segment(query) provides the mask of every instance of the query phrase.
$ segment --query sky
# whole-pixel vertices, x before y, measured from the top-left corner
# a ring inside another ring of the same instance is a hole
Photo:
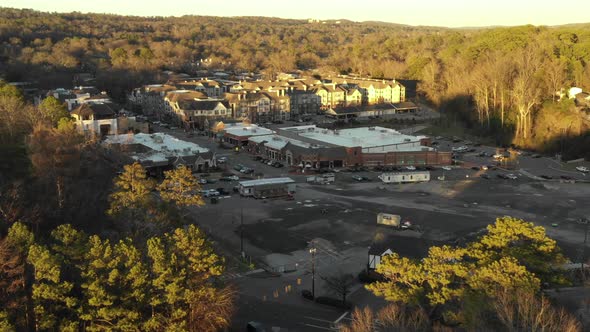
[[[193,15],[216,16],[259,16],[302,19],[346,19],[356,21],[379,21],[413,25],[420,25],[454,27],[509,26],[530,24],[537,25],[558,25],[572,23],[590,23],[590,0],[571,0],[564,2],[557,0],[361,0],[186,0],[158,1],[146,0],[1,0],[0,7],[27,8],[50,12],[82,12],[107,13],[142,16],[172,16]]]

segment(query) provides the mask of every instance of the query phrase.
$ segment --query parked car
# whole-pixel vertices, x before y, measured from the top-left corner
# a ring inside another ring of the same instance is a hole
[[[519,178],[514,174],[507,174],[506,176],[508,179],[515,180]]]
[[[574,178],[570,176],[564,175],[560,176],[561,179],[566,180],[574,180]]]
[[[352,179],[359,182],[363,181],[363,177],[358,175],[352,175]]]
[[[216,181],[218,180],[214,179],[208,178],[210,179],[206,179],[206,183],[211,184],[218,182]]]
[[[508,176],[504,174],[500,173],[496,175],[498,176],[497,177],[501,179],[508,179]]]
[[[539,154],[534,154],[533,153],[532,158],[540,158],[543,156]]]
[[[280,168],[284,166],[283,164],[277,161],[273,163],[272,166],[276,168]]]
[[[405,169],[412,171],[416,170],[416,167],[414,166],[406,166]]]
[[[253,321],[252,321],[247,324],[246,329],[247,332],[269,332],[270,330],[267,331],[267,330],[263,324],[259,322]]]
[[[480,169],[480,167],[478,166],[474,166],[470,168],[473,170],[479,171]]]
[[[207,179],[201,178],[198,180],[199,184],[207,184]]]
[[[310,300],[314,300],[314,298],[312,292],[308,290],[302,290],[301,293],[302,297],[304,297],[306,299]]]
[[[226,163],[227,161],[227,157],[221,157],[217,159],[217,163],[222,164]]]
[[[232,168],[237,171],[241,171],[245,166],[241,164],[237,164]]]
[[[212,197],[219,196],[220,194],[217,190],[213,189],[208,189],[210,190],[203,190],[202,192],[202,196],[205,197]]]
[[[489,175],[484,173],[485,174],[481,174],[480,177],[484,179],[490,179],[490,176]]]
[[[457,143],[462,141],[459,137],[455,137],[455,135],[452,139],[452,142]]]
[[[548,180],[553,178],[552,176],[546,175],[540,175],[541,178],[546,179]]]
[[[425,169],[431,171],[437,169],[433,166],[426,166]]]
[[[226,190],[224,188],[220,187],[220,188],[215,189],[219,192],[220,195],[230,195],[230,193]]]
[[[576,166],[576,170],[577,170],[584,173],[588,173],[590,170],[590,169],[586,168],[588,167],[582,166],[578,166],[577,168]]]
[[[448,166],[443,166],[442,169],[444,170],[451,171],[452,169],[452,167]]]
[[[254,169],[253,169],[246,167],[241,170],[240,171],[241,173],[246,174],[250,174],[254,172]]]

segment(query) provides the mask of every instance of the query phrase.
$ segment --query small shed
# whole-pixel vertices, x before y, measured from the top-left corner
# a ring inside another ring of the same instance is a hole
[[[244,181],[239,182],[238,187],[239,193],[243,196],[252,196],[256,198],[266,198],[286,196],[295,192],[296,185],[293,179],[286,177],[280,178],[270,178],[254,180]]]
[[[407,183],[422,182],[426,182],[430,181],[430,171],[413,171],[409,172],[400,172],[384,173],[377,177],[385,183]]]

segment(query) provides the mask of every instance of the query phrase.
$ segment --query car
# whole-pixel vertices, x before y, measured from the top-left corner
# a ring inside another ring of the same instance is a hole
[[[247,323],[246,330],[248,332],[268,332],[264,324],[254,321],[250,321],[252,322]]]
[[[431,171],[437,169],[433,166],[426,166],[425,169]]]
[[[241,164],[237,164],[232,168],[237,171],[241,171],[245,166]]]
[[[272,166],[276,168],[280,168],[285,166],[281,163],[277,161],[273,163]]]
[[[504,174],[500,173],[496,175],[498,176],[497,177],[501,179],[508,179],[508,176]]]
[[[476,149],[474,148],[469,148],[469,149],[465,151],[469,152],[476,152]]]
[[[252,159],[255,161],[259,161],[263,159],[261,156],[254,156]]]
[[[533,153],[532,158],[540,158],[543,156],[539,154],[534,154]]]
[[[271,165],[275,162],[271,160],[270,160],[265,164],[271,166],[273,166]]]
[[[437,140],[441,140],[445,138],[441,136],[440,136],[436,136],[435,139]]]
[[[502,154],[494,154],[492,157],[495,159],[502,160],[504,157],[504,155]]]
[[[208,189],[210,190],[203,190],[202,192],[202,196],[205,197],[212,197],[219,196],[220,194],[217,190],[213,189]]]
[[[487,174],[483,173],[485,174],[481,174],[480,177],[484,179],[490,179],[491,177]]]
[[[574,180],[574,178],[570,176],[564,175],[560,176],[561,179],[566,180]]]
[[[408,170],[412,171],[416,170],[416,167],[414,166],[406,166],[405,169]]]
[[[247,167],[243,169],[239,172],[246,174],[250,174],[254,172],[254,169],[248,168]]]
[[[198,180],[199,184],[207,184],[207,179],[202,178]]]
[[[474,166],[470,168],[473,170],[479,171],[480,169],[480,167],[478,166]]]
[[[352,175],[352,177],[351,178],[356,181],[360,182],[363,181],[363,177],[358,175]]]
[[[548,180],[553,178],[552,176],[546,175],[540,175],[541,178],[546,179]]]
[[[310,300],[314,300],[314,297],[311,291],[307,290],[302,290],[301,293],[302,297],[304,297],[306,299]]]
[[[211,184],[218,182],[216,181],[218,180],[214,179],[208,178],[210,179],[206,179],[206,183]]]
[[[227,157],[221,157],[217,159],[217,163],[222,164],[226,163],[227,161]]]
[[[590,170],[590,169],[586,168],[588,167],[582,166],[578,166],[577,168],[576,166],[576,170],[577,170],[584,173],[588,173]]]
[[[448,166],[443,166],[442,169],[444,170],[451,171],[452,169],[452,167]]]
[[[463,141],[458,137],[453,137],[452,140],[452,142],[457,143]]]
[[[229,195],[231,194],[226,190],[224,188],[220,187],[220,188],[215,189],[219,192],[219,194],[224,196]]]
[[[481,168],[479,169],[484,170],[488,170],[488,166],[484,165],[483,165],[479,167]]]
[[[515,180],[519,178],[514,174],[507,174],[506,176],[508,179]]]

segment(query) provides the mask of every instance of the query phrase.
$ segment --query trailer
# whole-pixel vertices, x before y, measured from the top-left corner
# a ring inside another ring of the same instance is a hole
[[[281,178],[270,178],[254,180],[244,181],[239,182],[238,186],[238,192],[243,196],[251,196],[257,198],[267,198],[289,196],[295,192],[296,185],[294,180],[287,177]]]
[[[399,172],[383,173],[378,177],[382,182],[387,183],[407,183],[426,182],[430,181],[430,171],[413,171],[411,172]]]
[[[406,220],[402,222],[402,219],[400,215],[385,213],[378,213],[377,218],[377,224],[395,228],[402,229],[403,230],[412,228],[412,224],[411,222]]]
[[[326,173],[324,174],[308,176],[307,181],[308,183],[323,184],[329,184],[334,182],[335,180],[335,174],[333,173]]]

